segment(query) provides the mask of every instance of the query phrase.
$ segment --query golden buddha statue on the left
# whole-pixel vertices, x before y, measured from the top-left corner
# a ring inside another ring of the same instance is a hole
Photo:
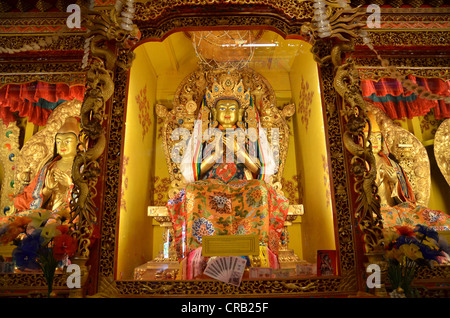
[[[68,259],[76,248],[76,240],[70,237],[63,237],[68,230],[68,223],[70,219],[70,202],[72,195],[73,184],[72,179],[72,168],[79,144],[79,131],[77,119],[69,116],[55,134],[53,154],[37,173],[36,176],[14,197],[14,213],[0,218],[0,243],[17,245],[13,252],[12,256],[19,270],[32,270],[40,268],[37,264],[39,246],[45,246],[58,235],[66,240],[60,240],[58,248],[61,253],[54,257],[59,260]]]
[[[54,155],[44,166],[35,177],[33,181],[25,187],[21,193],[16,196],[15,201],[15,205],[16,213],[38,209],[44,209],[52,211],[54,213],[67,209],[69,203],[72,184],[71,172],[74,159],[77,153],[79,129],[76,118],[71,117],[66,120],[64,124],[57,132],[55,139]]]

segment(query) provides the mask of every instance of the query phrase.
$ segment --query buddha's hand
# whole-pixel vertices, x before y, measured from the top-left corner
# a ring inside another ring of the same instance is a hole
[[[32,173],[30,168],[28,168],[23,172],[22,177],[22,179],[25,184],[29,184],[31,181],[31,173]]]
[[[397,175],[395,169],[391,166],[382,163],[379,169],[380,173],[380,179],[382,180],[386,180],[390,182],[395,182],[397,178]]]
[[[245,152],[245,148],[242,148],[239,144],[239,143],[235,138],[234,136],[230,137],[223,135],[223,141],[224,147],[228,148],[230,150],[234,153],[237,153],[244,149]]]
[[[64,172],[58,169],[55,169],[54,174],[55,181],[59,184],[66,188],[70,187],[71,183],[72,185],[72,180],[71,176]]]
[[[231,139],[229,138],[224,134],[222,138],[223,142],[223,147],[221,148],[225,149],[226,148],[230,150],[233,150],[234,147],[232,143],[232,137]]]
[[[214,157],[216,161],[223,157],[224,152],[225,150],[224,151],[224,146],[220,147],[218,147],[217,152],[214,148],[213,152],[214,150]]]
[[[45,182],[45,188],[49,190],[54,190],[57,186],[58,184],[56,180],[56,176],[54,174],[54,170],[51,170],[47,175],[44,182]]]

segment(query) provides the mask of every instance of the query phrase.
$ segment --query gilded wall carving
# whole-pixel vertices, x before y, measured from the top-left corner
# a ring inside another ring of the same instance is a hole
[[[434,148],[434,152],[437,164],[448,185],[450,185],[450,152],[448,151],[450,146],[450,119],[445,119],[441,124],[437,130],[435,136]]]
[[[450,71],[446,68],[450,65],[448,58],[442,57],[433,57],[422,56],[418,57],[411,57],[407,58],[389,57],[385,58],[389,61],[390,65],[402,66],[396,69],[403,75],[413,75],[418,77],[431,78],[439,78],[446,81],[450,79]],[[354,58],[354,61],[359,73],[360,79],[363,80],[367,79],[376,81],[383,77],[389,77],[390,75],[389,71],[385,68],[381,67],[380,62],[378,59],[370,57],[365,58],[361,57]]]
[[[312,100],[314,93],[314,91],[310,89],[309,84],[309,83],[302,78],[301,80],[300,87],[300,92],[299,94],[300,96],[298,104],[298,109],[297,111],[300,116],[300,119],[303,124],[304,125],[306,130],[308,129],[309,118],[311,114],[311,106]]]
[[[147,86],[144,86],[139,92],[139,93],[135,98],[137,104],[139,109],[139,123],[141,124],[142,130],[142,139],[144,139],[148,132],[150,127],[152,124],[151,113],[152,115],[152,108],[149,101],[147,99]]]
[[[239,16],[241,15],[232,16],[224,15],[219,18],[212,19],[210,16],[201,17],[193,16],[186,17],[182,16],[161,21],[158,25],[147,25],[144,18],[139,18],[138,14],[136,22],[142,34],[142,38],[151,39],[159,39],[172,30],[180,29],[184,26],[188,26],[189,28],[231,26],[239,27],[249,25],[262,25],[279,30],[282,33],[288,35],[297,35],[302,34],[301,27],[296,25],[291,25],[286,21],[270,16],[265,15],[257,16]]]
[[[185,1],[173,0],[156,0],[144,4],[142,3],[137,3],[136,8],[136,16],[137,20],[155,20],[164,15],[169,15],[177,10],[177,7],[189,5],[193,6],[202,13],[214,11],[215,10],[215,6],[224,4],[222,0],[189,0]],[[226,3],[232,5],[238,5],[236,12],[241,11],[243,7],[262,4],[268,7],[268,10],[276,10],[280,12],[289,19],[310,19],[312,16],[314,8],[313,7],[312,2],[306,1],[294,2],[296,1],[287,1],[267,0],[263,2],[256,0],[248,0],[244,1],[240,0],[231,0]],[[224,25],[220,19],[216,20]],[[231,6],[228,10],[233,10]],[[191,26],[191,24],[183,24],[186,25]]]
[[[124,124],[123,116],[126,112],[125,108],[127,83],[127,72],[119,72],[114,79],[114,92],[112,108],[107,108],[108,118],[108,138],[106,158],[105,163],[104,174],[105,189],[104,212],[102,218],[102,225],[99,261],[100,277],[109,278],[114,278],[114,266],[115,258],[114,258],[116,239],[116,228],[118,213],[117,203],[119,199],[120,189],[121,155],[123,138]],[[119,58],[124,58],[127,52],[119,51]]]
[[[47,50],[58,51],[79,50],[84,47],[85,37],[82,33],[81,35],[64,35],[59,37],[54,41],[52,40],[51,44],[45,47]],[[19,49],[23,47],[28,44],[37,43],[41,41],[45,41],[49,36],[34,36],[36,35],[28,36],[19,35],[15,36],[1,37],[0,42],[0,47],[15,49]]]
[[[448,46],[448,33],[445,31],[437,30],[435,31],[423,30],[415,32],[407,31],[378,32],[374,30],[370,32],[370,36],[372,40],[373,45],[386,46],[397,46],[400,42],[403,47],[412,46]],[[362,39],[358,38],[355,43],[357,45],[362,45]]]

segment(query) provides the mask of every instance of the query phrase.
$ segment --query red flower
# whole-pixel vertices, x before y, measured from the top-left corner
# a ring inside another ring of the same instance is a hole
[[[401,236],[412,237],[416,236],[414,229],[408,226],[395,226],[395,227],[397,231]]]
[[[66,254],[69,258],[70,257],[74,255],[78,247],[77,240],[71,236],[67,234],[64,233],[55,237],[53,240],[54,241],[53,252],[54,256],[56,260],[62,260],[65,256]]]

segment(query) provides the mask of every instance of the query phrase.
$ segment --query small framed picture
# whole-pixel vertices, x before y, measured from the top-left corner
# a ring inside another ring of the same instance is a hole
[[[324,276],[337,275],[337,271],[336,252],[335,250],[318,250],[317,255],[317,275],[320,276]]]

